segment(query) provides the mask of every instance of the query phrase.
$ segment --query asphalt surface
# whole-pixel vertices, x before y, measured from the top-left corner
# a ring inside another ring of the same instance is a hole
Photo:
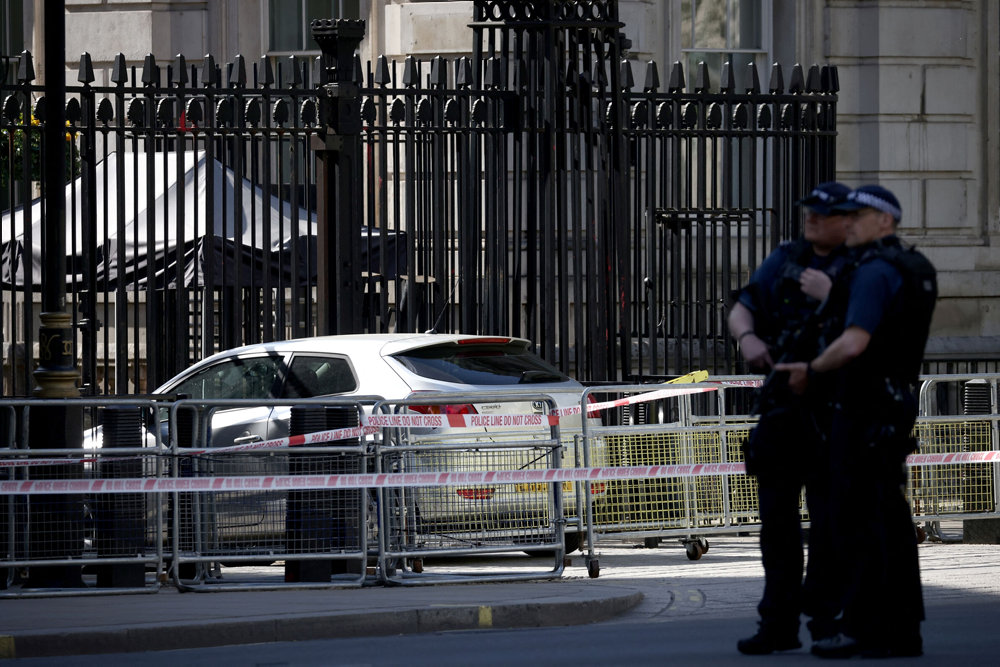
[[[552,561],[516,553],[477,559],[427,561],[419,580],[427,585],[321,589],[285,588],[282,567],[223,568],[221,581],[184,594],[166,586],[153,593],[120,595],[82,595],[50,590],[48,597],[27,596],[0,600],[0,658],[121,653],[272,642],[436,632],[465,629],[548,627],[602,622],[666,622],[672,619],[706,626],[722,619],[745,617],[751,635],[753,611],[763,586],[756,536],[709,536],[710,549],[699,561],[690,561],[678,541],[666,538],[657,549],[619,540],[597,543],[598,578],[590,578],[585,557],[574,553],[561,577],[553,580],[491,582],[502,574],[542,574],[551,568]],[[1000,624],[1000,545],[960,544],[961,526],[943,528],[944,541],[926,542],[919,549],[929,620],[950,606],[975,602],[978,615],[992,616]],[[459,573],[481,576],[484,583],[446,583]],[[1000,644],[991,637],[978,637],[985,658]],[[272,585],[278,590],[249,590],[260,585]],[[959,626],[948,630],[949,636],[963,632]],[[736,653],[727,640],[724,653]]]

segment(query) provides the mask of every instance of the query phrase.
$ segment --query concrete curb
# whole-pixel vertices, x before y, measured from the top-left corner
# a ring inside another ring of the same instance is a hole
[[[171,650],[241,644],[422,633],[472,629],[558,626],[588,624],[609,619],[638,605],[644,597],[641,592],[629,591],[618,594],[581,599],[550,598],[538,600],[476,605],[468,604],[435,604],[389,611],[337,611],[319,614],[283,615],[252,620],[202,621],[150,623],[144,622],[114,628],[24,631],[0,637],[0,658],[52,657],[73,655]]]

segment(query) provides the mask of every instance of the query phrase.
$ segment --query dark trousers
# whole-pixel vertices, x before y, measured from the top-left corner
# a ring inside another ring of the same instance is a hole
[[[908,446],[901,438],[866,439],[862,434],[872,429],[851,428],[855,438],[847,450],[849,458],[843,465],[846,472],[843,488],[844,525],[855,526],[851,540],[842,545],[841,559],[849,566],[843,621],[843,631],[862,642],[876,647],[906,645],[919,638],[924,613],[916,536],[910,506],[904,494],[906,475],[904,464]]]
[[[761,523],[760,544],[765,577],[765,587],[758,609],[763,625],[778,632],[798,632],[800,613],[812,616],[809,626],[815,637],[831,635],[833,620],[840,609],[840,598],[837,586],[831,498],[825,444],[814,436],[815,428],[797,415],[780,419],[762,418],[762,428],[752,444],[756,449],[759,514]],[[804,553],[799,501],[803,484],[806,489],[806,501],[810,519],[808,559],[803,580]]]
[[[786,474],[758,477],[758,496],[761,526],[760,544],[765,577],[764,593],[757,608],[763,623],[780,631],[798,629],[800,613],[813,617],[809,628],[818,636],[829,636],[833,621],[840,608],[840,595],[836,586],[834,541],[831,520],[829,490],[825,480],[805,480],[803,475]],[[806,499],[810,517],[808,560],[805,562],[799,506],[800,492],[805,481]],[[803,581],[803,564],[807,564]]]

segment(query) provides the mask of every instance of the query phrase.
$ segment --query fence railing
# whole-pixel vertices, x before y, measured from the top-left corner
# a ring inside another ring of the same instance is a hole
[[[773,68],[765,84],[752,66],[743,90],[727,65],[720,81],[709,81],[707,66],[687,73],[677,63],[663,82],[654,62],[635,74],[623,46],[616,2],[596,3],[584,18],[559,3],[529,12],[525,4],[477,1],[470,58],[391,61],[383,56],[363,66],[353,53],[365,30],[359,21],[319,21],[313,29],[324,56],[315,63],[244,60],[158,63],[151,55],[137,68],[116,57],[107,80],[99,80],[86,53],[67,92],[67,290],[85,394],[147,392],[208,353],[247,343],[327,333],[436,330],[526,336],[544,357],[583,380],[605,381],[683,373],[695,366],[729,374],[738,368],[723,320],[729,295],[777,243],[799,233],[794,201],[818,181],[833,178],[838,81],[835,67]],[[34,77],[31,53],[23,53],[0,83],[0,238],[3,248],[0,306],[4,313],[4,395],[29,395],[36,356],[40,283],[64,277],[43,275],[41,167],[45,101]],[[143,357],[135,353],[154,330],[158,343]]]

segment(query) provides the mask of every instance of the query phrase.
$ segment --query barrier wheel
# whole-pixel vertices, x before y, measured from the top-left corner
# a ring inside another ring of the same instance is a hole
[[[701,547],[703,553],[709,551],[709,541],[705,538],[698,538],[698,542]]]
[[[649,549],[656,548],[661,544],[661,538],[657,537],[648,537],[643,539],[643,543],[644,547]]]
[[[916,539],[917,543],[920,544],[924,542],[927,538],[927,534],[924,528],[918,525],[915,525]]]
[[[564,555],[568,555],[583,548],[584,541],[583,533],[577,532],[573,533],[567,532],[564,535]],[[532,550],[523,552],[530,556],[546,558],[554,558],[556,553],[554,550]]]
[[[599,577],[600,571],[599,560],[595,559],[587,563],[588,576],[595,579]]]
[[[693,541],[686,544],[686,553],[689,560],[699,560],[704,552],[702,546],[697,541]]]

